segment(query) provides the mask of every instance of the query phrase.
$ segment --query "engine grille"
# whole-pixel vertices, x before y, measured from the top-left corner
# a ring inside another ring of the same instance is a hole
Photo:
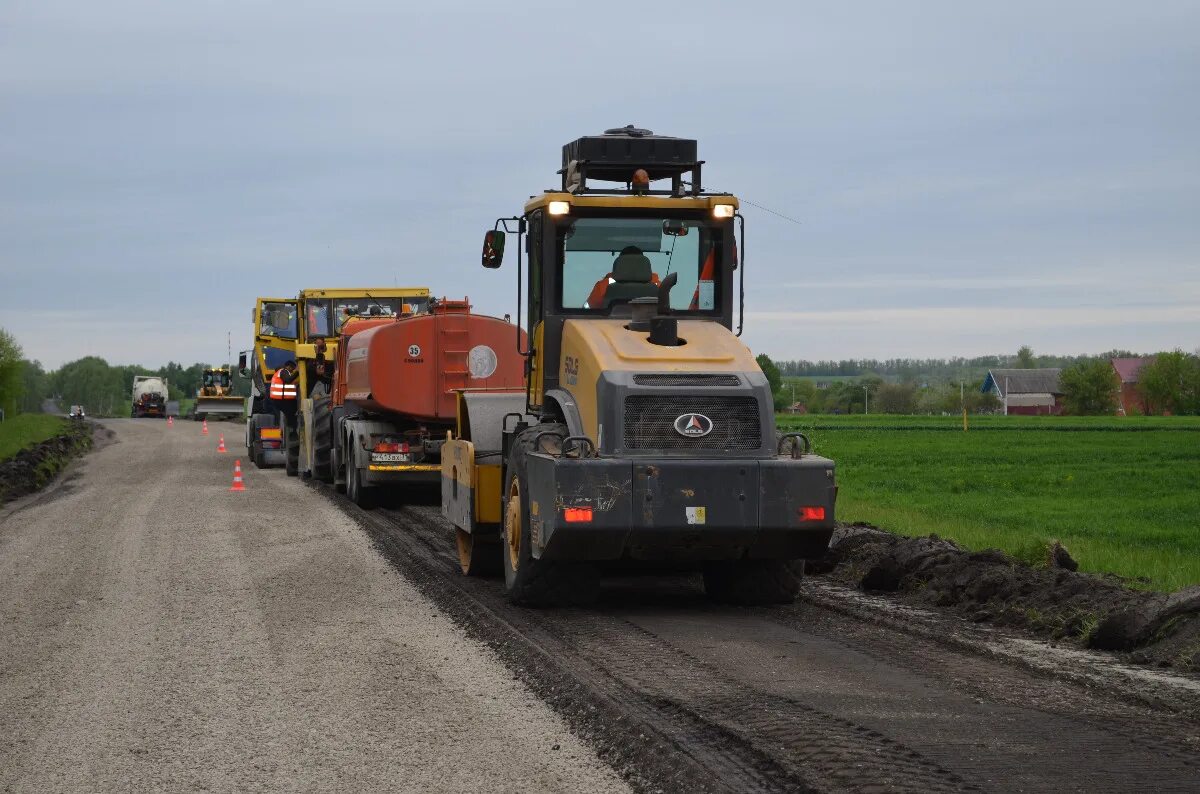
[[[635,385],[644,386],[680,386],[703,387],[740,386],[741,380],[738,375],[728,374],[654,373],[652,374],[634,374],[633,379]]]
[[[756,450],[761,446],[761,426],[758,400],[754,397],[698,397],[687,395],[659,395],[627,395],[624,405],[624,447],[630,449],[687,450],[691,449]],[[713,422],[713,429],[707,436],[687,437],[679,434],[674,427],[675,420],[682,415],[691,413],[703,414]]]

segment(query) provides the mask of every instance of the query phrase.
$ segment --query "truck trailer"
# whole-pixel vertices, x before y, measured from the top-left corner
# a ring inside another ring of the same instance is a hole
[[[135,418],[148,417],[157,417],[161,418],[166,416],[166,405],[168,394],[168,384],[167,379],[156,376],[138,375],[133,379],[131,417]]]

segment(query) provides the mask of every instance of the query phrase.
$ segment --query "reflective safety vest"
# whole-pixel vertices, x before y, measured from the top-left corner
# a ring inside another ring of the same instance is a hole
[[[271,382],[269,395],[271,400],[295,400],[298,395],[298,386],[294,383],[287,383],[282,379],[281,370],[276,370],[272,378]]]

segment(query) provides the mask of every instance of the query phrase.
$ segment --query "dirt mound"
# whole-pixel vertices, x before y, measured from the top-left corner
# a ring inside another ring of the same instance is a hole
[[[89,422],[74,421],[70,424],[66,433],[43,441],[0,462],[0,504],[4,503],[37,491],[49,483],[70,460],[92,446],[94,426]]]
[[[838,527],[824,560],[811,564],[808,570],[873,591],[898,593],[908,602],[950,609],[972,620],[1020,627],[1041,635],[1091,648],[1127,652],[1131,661],[1200,673],[1200,585],[1169,594],[1133,590],[1116,577],[1080,573],[1068,550],[1056,543],[1047,549],[1045,567],[1032,566],[998,550],[972,552],[936,535],[906,538],[864,525]]]

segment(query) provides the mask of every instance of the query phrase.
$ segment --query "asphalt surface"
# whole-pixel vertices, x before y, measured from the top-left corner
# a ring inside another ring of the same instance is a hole
[[[246,790],[620,791],[627,785],[481,641],[470,638],[438,607],[388,565],[356,523],[320,493],[277,471],[244,470],[247,493],[229,492],[241,429],[237,424],[213,423],[206,438],[195,423],[147,419],[105,421],[115,437],[73,467],[55,488],[0,511],[0,791],[197,789]],[[214,451],[223,430],[230,454]]]
[[[606,579],[598,605],[588,609],[525,610],[508,605],[497,581],[460,576],[452,536],[436,505],[408,503],[371,511],[345,506],[366,526],[398,569],[421,586],[473,633],[502,651],[505,661],[644,791],[897,791],[1192,792],[1200,789],[1200,680],[1127,665],[1112,655],[1080,652],[871,596],[814,577],[796,605],[749,609],[717,606],[705,601],[697,575],[615,571]]]

